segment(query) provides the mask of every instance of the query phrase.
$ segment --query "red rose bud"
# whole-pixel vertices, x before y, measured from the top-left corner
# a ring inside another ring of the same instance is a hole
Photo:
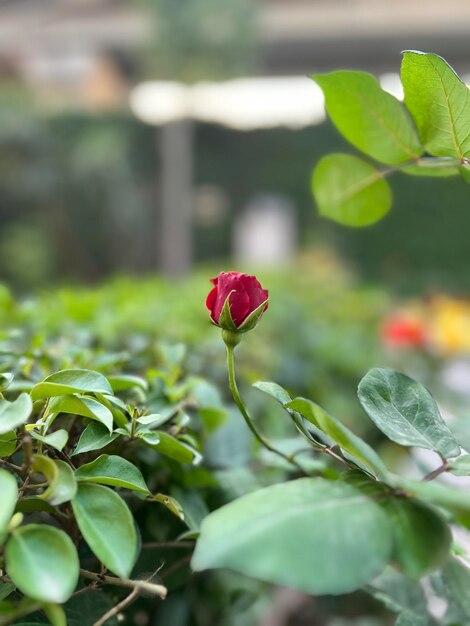
[[[268,291],[262,288],[256,277],[236,272],[221,272],[218,277],[211,279],[214,287],[206,298],[206,305],[211,313],[211,321],[224,330],[237,333],[245,332],[255,327],[264,312],[268,307]]]

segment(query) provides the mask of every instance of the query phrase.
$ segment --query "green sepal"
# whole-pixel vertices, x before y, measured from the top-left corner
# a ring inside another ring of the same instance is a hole
[[[262,303],[253,311],[252,311],[238,328],[238,332],[246,332],[251,330],[255,328],[264,312],[266,306],[269,300],[267,299]]]
[[[221,312],[219,318],[217,325],[223,329],[229,331],[235,332],[238,330],[235,324],[231,315],[229,301],[232,290],[228,295],[225,301]]]

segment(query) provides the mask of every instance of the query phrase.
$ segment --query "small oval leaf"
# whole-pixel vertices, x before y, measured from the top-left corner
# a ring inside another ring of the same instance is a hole
[[[6,470],[0,469],[0,492],[1,496],[0,517],[0,544],[2,543],[6,535],[7,528],[14,511],[18,496],[18,490],[17,483],[13,475]]]
[[[0,434],[4,434],[15,429],[19,426],[25,424],[29,418],[31,414],[33,406],[30,396],[26,393],[22,393],[15,401],[11,402],[4,400],[0,400]]]
[[[119,456],[103,454],[93,461],[80,467],[75,473],[76,479],[82,482],[91,482],[120,487],[145,493],[150,493],[140,470],[134,465],[125,459]]]
[[[41,382],[35,385],[31,391],[31,398],[34,400],[77,393],[95,393],[108,394],[112,395],[113,391],[108,381],[101,373],[89,370],[81,369],[69,369],[62,370],[49,376]]]
[[[9,576],[21,592],[31,598],[44,602],[63,603],[71,596],[78,582],[79,570],[79,562],[76,550],[70,538],[62,531],[51,526],[31,524],[19,528],[13,532],[6,546],[5,553],[6,568]]]
[[[78,526],[85,540],[99,560],[109,569],[121,577],[129,576],[137,556],[137,536],[133,518],[127,505],[119,495],[107,487],[91,484],[80,484],[76,496],[71,502]]]
[[[312,189],[314,197],[321,215],[344,225],[355,227],[367,226],[376,222],[386,215],[390,209],[392,202],[392,197],[389,185],[384,179],[382,173],[365,161],[355,156],[344,154],[331,154],[321,159],[314,170],[312,180]]]

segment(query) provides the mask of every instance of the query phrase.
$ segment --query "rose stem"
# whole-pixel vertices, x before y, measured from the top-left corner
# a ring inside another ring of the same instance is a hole
[[[247,425],[259,443],[271,452],[279,456],[294,466],[304,474],[306,473],[304,469],[295,459],[272,446],[270,442],[261,435],[257,430],[241,398],[236,381],[234,355],[234,346],[227,345],[227,361],[229,385],[235,402]]]

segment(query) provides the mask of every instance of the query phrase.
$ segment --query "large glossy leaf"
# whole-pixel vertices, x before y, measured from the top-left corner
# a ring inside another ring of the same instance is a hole
[[[40,601],[56,603],[63,603],[68,599],[74,590],[78,581],[79,569],[78,557],[74,546],[70,538],[61,530],[44,524],[38,525],[32,524],[15,529],[7,543],[5,552],[6,568],[9,576],[22,593],[29,597]]]
[[[57,460],[41,455],[36,455],[34,458],[33,469],[38,472],[41,472],[46,478],[49,484],[48,487],[39,497],[48,501],[51,505],[55,506],[71,500],[75,495],[77,490],[77,486],[74,474],[69,465],[63,461]]]
[[[415,446],[434,450],[444,457],[450,457],[457,456],[460,452],[460,447],[442,418],[436,403],[428,391],[422,385],[405,375],[388,369],[373,369],[366,374],[359,384],[358,393],[361,404],[371,419],[383,433],[393,441],[406,446]]]
[[[93,461],[80,467],[75,473],[76,478],[81,482],[91,482],[120,487],[145,493],[150,493],[140,470],[134,465],[125,459],[119,456],[103,454]]]
[[[75,395],[57,396],[51,400],[49,404],[49,412],[54,413],[67,413],[87,417],[94,420],[103,423],[111,434],[113,427],[113,416],[109,408],[108,408],[93,398],[85,396],[79,397]]]
[[[452,539],[449,527],[443,516],[439,511],[419,500],[395,494],[388,486],[383,483],[372,480],[359,471],[353,471],[346,474],[345,479],[354,486],[375,499],[388,515],[393,529],[394,543],[392,561],[397,564],[406,576],[417,579],[438,568],[448,559]]]
[[[323,91],[327,112],[335,125],[348,141],[357,148],[378,161],[387,164],[398,164],[415,159],[424,153],[417,132],[405,108],[394,96],[384,91],[375,77],[367,73],[355,71],[337,71],[327,74],[316,74],[311,76]]]
[[[83,453],[100,449],[112,443],[115,439],[119,437],[119,433],[109,433],[106,427],[98,423],[90,423],[84,430],[81,435],[77,445],[72,454],[72,456]]]
[[[338,482],[306,478],[265,488],[249,494],[213,512],[203,520],[192,563],[194,570],[226,568],[269,582],[314,594],[339,594],[349,592],[362,586],[383,570],[390,556],[392,545],[392,533],[387,517],[379,506],[351,486]]]
[[[285,407],[296,411],[315,426],[327,435],[344,450],[363,463],[375,474],[379,477],[385,478],[387,475],[387,469],[375,451],[365,442],[349,430],[347,427],[324,411],[320,406],[304,398],[295,398],[294,400],[286,404]]]
[[[401,71],[401,76],[405,94],[405,103],[415,122],[422,142],[429,153],[438,156],[454,156],[460,159],[470,155],[470,96],[468,88],[444,59],[435,54],[407,50],[404,54]]]
[[[357,157],[345,154],[332,154],[322,158],[317,165],[313,173],[312,182],[312,189],[314,197],[321,215],[347,226],[359,227],[373,224],[385,216],[391,207],[392,197],[389,185],[384,179],[382,173],[365,161]]]
[[[31,398],[34,400],[77,393],[88,393],[113,394],[113,391],[108,381],[101,373],[89,370],[81,369],[69,369],[62,370],[49,376],[41,382],[35,385],[31,391]]]
[[[85,540],[99,560],[109,569],[121,577],[127,577],[130,573],[137,557],[137,537],[133,518],[127,505],[119,495],[107,487],[91,484],[80,484],[76,495],[72,502],[73,509],[77,523]]]
[[[1,399],[0,402],[0,434],[4,434],[15,429],[19,426],[25,424],[30,416],[32,411],[32,402],[30,396],[26,393],[22,393],[15,401],[11,402]]]
[[[14,511],[18,495],[17,483],[13,475],[6,470],[0,469],[0,492],[1,496],[0,517],[0,543],[2,543],[6,535],[6,531]]]

